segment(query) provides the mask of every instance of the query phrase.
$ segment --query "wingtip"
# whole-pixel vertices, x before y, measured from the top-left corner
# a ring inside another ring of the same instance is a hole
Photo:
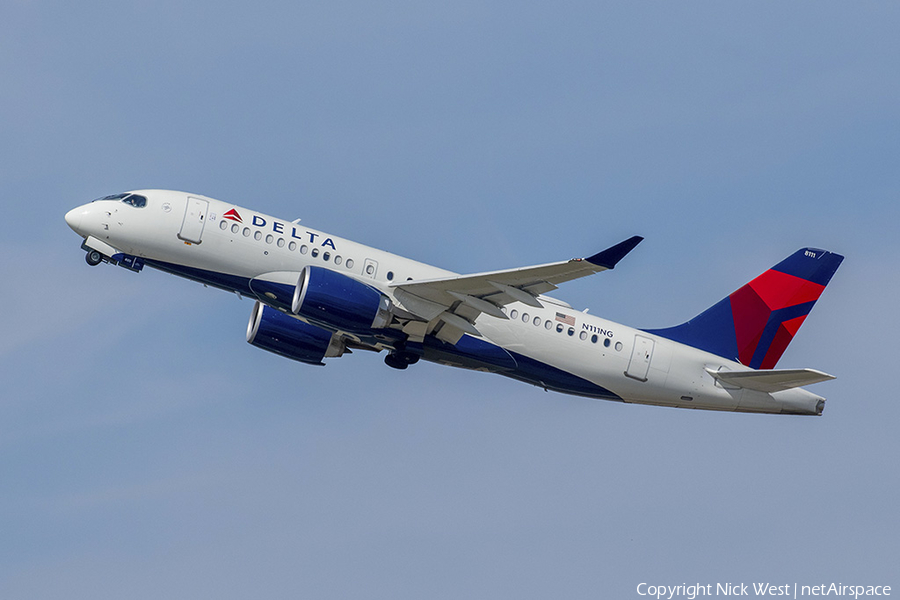
[[[617,263],[635,248],[645,238],[636,235],[628,239],[585,259],[589,262],[598,266],[608,269],[613,269]]]

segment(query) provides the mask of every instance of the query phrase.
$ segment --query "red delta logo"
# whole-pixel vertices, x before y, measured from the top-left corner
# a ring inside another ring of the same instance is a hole
[[[730,298],[740,362],[755,369],[773,369],[825,288],[825,285],[804,278],[779,271],[773,268],[758,277],[732,294]]]
[[[223,218],[235,221],[239,223],[243,223],[242,219],[238,212],[233,208],[223,214]]]

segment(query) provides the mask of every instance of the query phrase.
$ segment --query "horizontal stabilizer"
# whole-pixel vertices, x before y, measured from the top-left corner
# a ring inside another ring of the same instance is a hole
[[[741,371],[737,372],[727,371],[717,371],[707,368],[706,370],[717,380],[724,384],[768,393],[780,391],[834,379],[836,377],[814,369],[790,369]]]

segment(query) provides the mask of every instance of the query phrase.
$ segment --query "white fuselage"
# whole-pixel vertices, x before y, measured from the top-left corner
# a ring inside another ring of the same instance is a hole
[[[72,228],[86,239],[86,246],[110,256],[117,252],[141,258],[154,267],[267,302],[267,298],[253,293],[253,281],[262,278],[287,285],[296,283],[296,276],[307,264],[324,267],[355,278],[394,298],[392,284],[448,277],[454,273],[314,229],[203,196],[163,190],[137,191],[148,199],[146,206],[136,207],[114,200],[99,200],[74,209],[65,218]],[[515,302],[504,307],[508,320],[481,313],[474,324],[485,340],[516,356],[523,369],[504,374],[555,390],[634,403],[734,411],[810,414],[820,413],[822,398],[801,388],[769,393],[740,388],[727,389],[706,370],[746,371],[749,367],[695,348],[575,310],[564,303],[542,295],[542,309]],[[541,380],[541,372],[545,367],[610,391],[608,396]],[[431,360],[461,366],[450,357],[440,356]]]

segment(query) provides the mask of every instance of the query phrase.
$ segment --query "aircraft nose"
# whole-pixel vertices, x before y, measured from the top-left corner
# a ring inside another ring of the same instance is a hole
[[[65,218],[66,223],[77,233],[80,233],[80,228],[83,215],[83,207],[80,207],[73,209],[66,213]]]

